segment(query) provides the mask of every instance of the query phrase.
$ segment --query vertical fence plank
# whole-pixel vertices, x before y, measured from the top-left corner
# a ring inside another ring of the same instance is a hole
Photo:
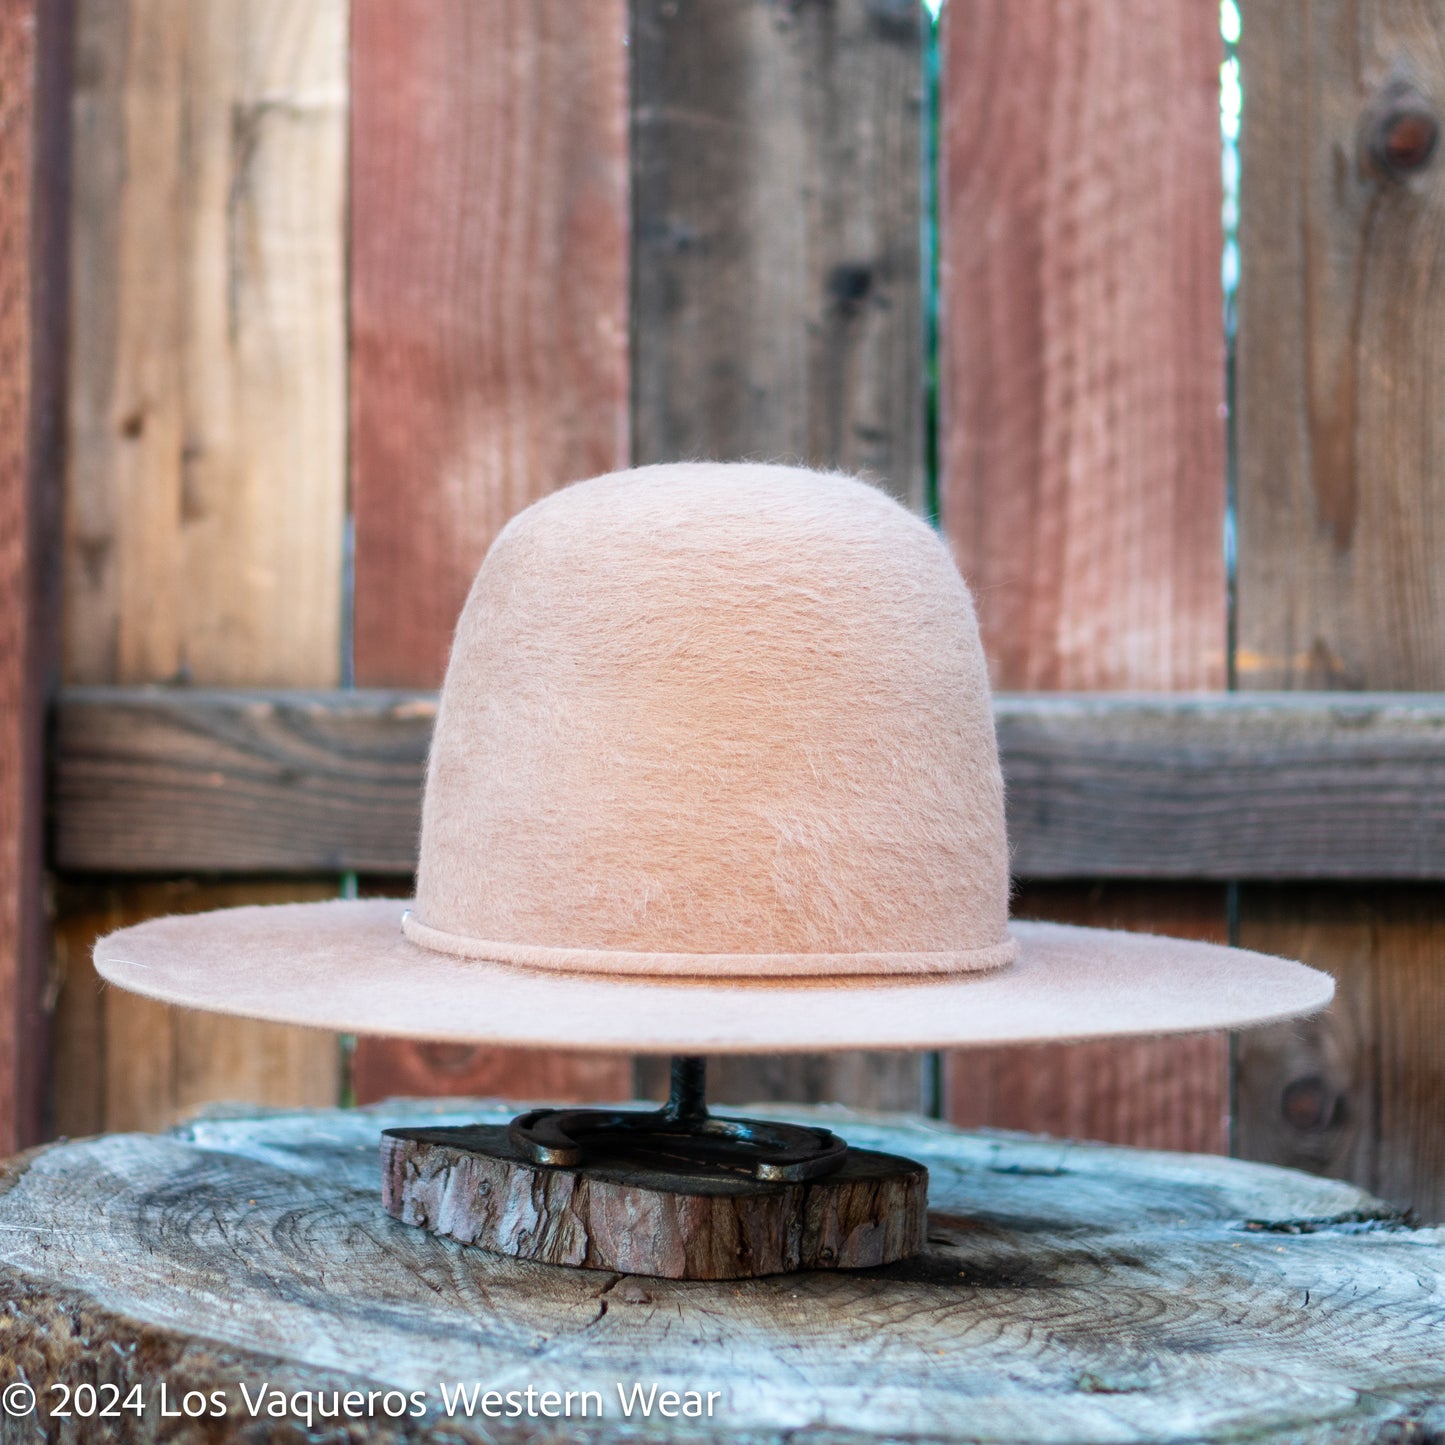
[[[65,550],[66,674],[73,681],[333,685],[339,680],[345,477],[345,0],[296,7],[277,0],[82,0],[78,19],[73,220],[74,274]],[[209,1097],[312,1104],[335,1100],[339,1073],[334,1039],[295,1030],[170,1011],[111,992],[102,1000],[104,1055],[84,1062],[103,1074],[102,1090],[62,1080],[60,1096],[104,1109],[101,1122],[152,1126]],[[97,993],[74,928],[62,927],[70,969],[62,1018],[93,1032]],[[335,886],[321,881],[248,890],[185,888],[187,908],[251,897],[325,897]],[[173,889],[126,888],[113,912],[128,918],[173,905]],[[82,1063],[62,1040],[61,1057]]]
[[[485,548],[511,515],[557,486],[625,464],[627,449],[627,145],[625,13],[621,0],[579,6],[559,0],[357,0],[353,21],[352,287],[354,498],[357,556],[355,660],[359,684],[438,686],[457,616]]]
[[[634,0],[636,460],[641,463],[688,457],[798,459],[867,474],[917,507],[923,496],[922,314],[919,233],[922,85],[921,8],[910,0],[844,0],[835,6],[783,6],[747,0]]]
[[[1445,685],[1445,290],[1440,283],[1445,239],[1445,173],[1438,150],[1411,166],[1412,114],[1438,126],[1445,115],[1445,36],[1438,4],[1300,1],[1247,9],[1241,47],[1246,109],[1242,143],[1241,281],[1238,366],[1240,455],[1237,671],[1241,688],[1438,689]],[[1445,1216],[1445,1133],[1439,1122],[1445,1018],[1445,902],[1438,889],[1244,888],[1240,924],[1243,943],[1288,952],[1336,973],[1340,992],[1323,1020],[1242,1037],[1238,1055],[1238,1148],[1246,1155],[1352,1178],[1435,1219]],[[1404,146],[1397,169],[1389,169],[1387,137]]]
[[[1228,1142],[1228,1099],[1224,1087],[1225,1051],[1220,1036],[1205,1034],[1122,1046],[1103,1042],[957,1052],[948,1057],[946,1079],[950,1120],[960,1125],[1016,1128],[1068,1138],[1108,1138],[1141,1147],[1225,1152]],[[1014,915],[1227,942],[1226,917],[1220,890],[1189,884],[1080,884],[1024,885],[1014,900]]]
[[[74,369],[66,581],[67,675],[77,682],[165,681],[325,686],[338,680],[344,490],[344,5],[338,0],[302,8],[255,0],[183,4],[176,0],[83,1],[80,28],[75,214]]]
[[[920,297],[921,7],[909,1],[845,0],[830,6],[780,6],[757,0],[633,0],[634,211],[634,457],[640,463],[689,457],[787,459],[847,468],[876,479],[916,506],[923,498],[922,310]],[[839,1097],[857,1103],[918,1108],[923,1068],[915,1056],[715,1062],[709,1088],[718,1099]],[[639,1069],[640,1089],[655,1093],[660,1081],[654,1066]]]
[[[0,0],[0,338],[0,1155],[43,1138],[47,1109],[46,925],[43,892],[43,792],[44,706],[54,679],[53,553],[58,517],[55,492],[65,328],[65,212],[69,157],[67,116],[72,9],[67,2],[40,7],[31,0]]]
[[[0,5],[0,194],[6,198],[0,217],[0,1154],[10,1153],[38,1136],[43,1120],[34,1080],[45,1065],[34,1045],[45,1034],[35,978],[41,967],[34,912],[39,907],[37,785],[42,769],[37,747],[34,660],[32,647],[34,556],[32,549],[32,517],[35,499],[29,449],[32,371],[30,207],[35,106],[36,18],[34,0],[5,0]]]
[[[1024,5],[998,0],[951,0],[944,13],[941,142],[941,519],[974,591],[996,687],[1015,689],[1201,689],[1225,684],[1226,596],[1222,549],[1225,498],[1217,11],[1209,4],[1154,5],[1153,0],[1060,0]],[[949,1116],[961,1122],[1055,1129],[1106,1139],[1220,1151],[1227,1146],[1227,1043],[1219,1038],[959,1053],[948,1057]],[[1095,892],[1031,887],[1015,912],[1208,937],[1224,932],[1221,889]],[[1117,1081],[1150,1081],[1147,1105]]]
[[[626,464],[628,443],[627,66],[625,0],[355,0],[352,30],[352,467],[356,549],[355,672],[359,684],[437,687],[468,586],[491,540],[513,513],[558,486]],[[392,1040],[361,1040],[352,1075],[358,1099],[394,1093],[501,1093],[569,1098],[626,1097],[632,1088],[628,1061],[518,1050],[464,1050]]]

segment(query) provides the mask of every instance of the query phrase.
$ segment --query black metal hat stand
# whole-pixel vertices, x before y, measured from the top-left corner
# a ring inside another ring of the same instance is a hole
[[[387,1212],[406,1223],[499,1254],[546,1263],[683,1279],[747,1278],[806,1269],[866,1268],[916,1254],[924,1242],[927,1174],[923,1166],[901,1157],[851,1148],[825,1128],[710,1115],[705,1100],[705,1059],[681,1055],[672,1060],[670,1098],[657,1110],[554,1108],[530,1110],[501,1125],[396,1129],[382,1135],[383,1199]]]

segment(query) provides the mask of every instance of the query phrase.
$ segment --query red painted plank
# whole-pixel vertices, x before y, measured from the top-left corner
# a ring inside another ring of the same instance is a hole
[[[358,685],[437,686],[465,593],[490,541],[515,511],[560,485],[626,464],[628,452],[628,143],[626,0],[354,0],[352,15],[352,473],[356,547],[355,672]],[[630,1063],[529,1053],[438,1054],[425,1045],[378,1040],[359,1043],[352,1080],[361,1098],[401,1092],[620,1097],[631,1093]]]
[[[946,1056],[945,1089],[949,1120],[964,1127],[990,1126],[1125,1143],[1148,1148],[1184,1148],[1206,1152],[1227,1152],[1229,1140],[1228,1096],[1222,1071],[1227,1062],[1225,1040],[1218,1034],[1160,1038],[1127,1045],[1103,1041],[1066,1045],[956,1051]],[[1227,940],[1223,888],[1180,884],[1081,884],[1025,885],[1013,903],[1015,917],[1042,917],[1086,925],[1198,938],[1221,944]]]
[[[359,685],[435,686],[440,680],[454,624],[481,556],[509,516],[557,486],[625,464],[628,451],[627,113],[625,4],[616,0],[356,0],[352,14],[352,314],[353,478],[356,543],[355,663]]]
[[[0,1156],[44,1136],[47,1092],[48,1022],[45,1006],[47,939],[43,897],[43,783],[44,703],[54,679],[54,559],[65,318],[65,230],[63,210],[68,181],[67,114],[71,9],[66,0],[42,7],[33,0],[0,0],[0,340]]]
[[[1225,683],[1224,460],[1217,11],[1207,4],[1158,6],[1153,0],[968,0],[945,10],[942,133],[941,518],[977,599],[995,686],[1010,689],[1192,689]],[[953,1059],[954,1117],[1191,1148],[1225,1148],[1226,1046],[1218,1038],[1186,1055],[1159,1043]],[[1033,912],[1127,917],[1130,926],[1212,933],[1223,923],[1218,889],[1152,916],[1147,896],[1128,903],[1117,890],[1102,910],[1064,894],[1033,893]],[[1148,1107],[1119,1104],[1118,1079],[1152,1080]],[[1021,1068],[1033,1083],[1026,1091],[1007,1083]]]
[[[632,1061],[627,1055],[587,1054],[514,1048],[471,1048],[464,1045],[375,1039],[363,1047],[360,1043],[353,1061],[352,1086],[359,1103],[390,1097],[435,1096],[499,1097],[557,1103],[586,1102],[619,1102],[633,1097]]]

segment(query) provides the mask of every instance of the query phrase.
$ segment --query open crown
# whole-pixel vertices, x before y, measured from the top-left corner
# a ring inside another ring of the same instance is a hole
[[[696,463],[638,468],[566,487],[513,518],[487,554],[458,625],[430,754],[415,905],[404,925],[411,940],[431,950],[575,972],[670,975],[815,975],[953,973],[1007,964],[1008,852],[987,672],[971,598],[944,544],[929,526],[877,489],[845,476],[771,465]]]

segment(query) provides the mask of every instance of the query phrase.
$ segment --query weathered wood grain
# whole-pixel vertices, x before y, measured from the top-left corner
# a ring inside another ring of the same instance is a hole
[[[1388,170],[1375,161],[1394,114],[1414,114],[1437,129],[1445,112],[1445,58],[1439,5],[1420,0],[1391,4],[1321,0],[1252,10],[1240,45],[1245,89],[1238,359],[1239,416],[1237,668],[1241,688],[1440,689],[1445,683],[1445,295],[1438,282],[1445,238],[1445,175],[1438,146]],[[1417,1207],[1427,1219],[1445,1217],[1445,1141],[1439,1121],[1440,1025],[1445,1016],[1445,899],[1438,889],[1309,893],[1245,890],[1240,899],[1240,937],[1247,946],[1281,939],[1340,978],[1340,993],[1329,1018],[1309,1027],[1245,1037],[1240,1047],[1239,1147],[1251,1155],[1345,1174]]]
[[[330,0],[297,9],[273,0],[80,0],[75,102],[74,273],[65,582],[67,680],[81,684],[187,680],[229,685],[326,686],[339,679],[345,435],[345,2]]]
[[[835,1099],[867,1099],[872,1109],[913,1113],[933,1110],[936,1091],[936,1055],[888,1051],[851,1052],[798,1056],[719,1056],[708,1060],[708,1098],[713,1104],[746,1105],[759,1098],[778,1103]],[[661,1101],[668,1098],[671,1061],[659,1056],[638,1056],[634,1071],[638,1095]]]
[[[60,990],[54,1070],[55,1129],[60,1134],[81,1135],[106,1130],[164,1127],[219,1099],[282,1106],[300,1099],[333,1102],[340,1096],[341,1061],[334,1036],[309,1030],[208,1017],[170,1008],[100,983],[89,958],[96,936],[155,916],[250,904],[334,896],[334,890],[248,877],[233,881],[200,880],[64,882],[58,889],[54,953]]]
[[[734,1176],[642,1171],[624,1161],[589,1160],[585,1170],[532,1164],[511,1145],[502,1124],[464,1127],[388,1129],[381,1142],[382,1203],[388,1214],[404,1223],[499,1255],[536,1262],[675,1279],[734,1280],[807,1270],[869,1268],[911,1257],[922,1248],[926,1233],[927,1170],[898,1156],[851,1148],[839,1170],[813,1182],[764,1184]]]
[[[954,1051],[945,1056],[943,1091],[946,1118],[963,1127],[1024,1128],[1061,1138],[1084,1138],[1156,1148],[1176,1147],[1182,1138],[1211,1153],[1230,1152],[1229,1100],[1213,1089],[1180,1089],[1177,1079],[1211,1077],[1225,1043],[1218,1034],[1195,1034],[1148,1040],[1127,1049],[1103,1040],[1061,1047],[989,1048]],[[1219,892],[1192,884],[1093,882],[1023,884],[1012,899],[1012,916],[1227,942],[1226,918]]]
[[[919,1260],[869,1272],[818,1272],[720,1285],[594,1273],[493,1257],[389,1220],[380,1206],[377,1137],[382,1127],[500,1121],[505,1114],[478,1104],[456,1113],[412,1107],[200,1122],[169,1137],[121,1136],[56,1147],[10,1164],[0,1205],[0,1381],[143,1383],[154,1402],[144,1420],[125,1417],[128,1439],[157,1440],[178,1423],[158,1418],[155,1388],[223,1390],[230,1418],[206,1423],[209,1440],[251,1439],[283,1422],[249,1419],[238,1388],[423,1390],[426,1419],[350,1425],[382,1440],[681,1438],[780,1442],[801,1433],[839,1443],[886,1439],[1018,1441],[1252,1441],[1315,1445],[1423,1439],[1443,1421],[1445,1234],[1410,1228],[1354,1187],[1235,1161],[1086,1146],[825,1113],[812,1114],[859,1145],[915,1156],[930,1170],[930,1241]],[[437,1382],[601,1392],[602,1419],[446,1419]],[[722,1394],[711,1421],[623,1419],[615,1386],[637,1379]],[[34,1420],[0,1420],[0,1441],[33,1439]],[[322,1439],[345,1439],[337,1422],[316,1422]]]
[[[174,870],[410,873],[414,869],[423,771],[436,709],[435,695],[364,691],[299,692],[95,688],[66,690],[54,715],[53,860],[66,871],[159,873]]]
[[[58,609],[52,558],[58,545],[57,473],[61,443],[67,265],[64,212],[69,171],[68,100],[73,13],[66,1],[46,7],[27,0],[0,3],[0,353],[0,1153],[44,1137],[47,1098],[46,931],[43,888],[44,736],[46,702],[56,679]]]
[[[628,241],[626,0],[353,0],[351,189],[352,475],[356,537],[355,666],[360,685],[435,687],[441,679],[455,623],[476,569],[493,537],[513,514],[560,485],[626,465],[628,449]]]
[[[26,905],[39,881],[32,862],[37,841],[34,816],[35,780],[42,766],[35,750],[33,676],[29,630],[34,559],[31,550],[31,515],[34,499],[28,449],[31,384],[31,349],[29,213],[34,95],[34,4],[9,3],[0,8],[0,190],[15,201],[0,212],[0,879],[0,1043],[5,1063],[0,1070],[0,1149],[9,1152],[34,1139],[39,1122],[30,1093],[35,1060],[26,1057],[23,1042],[35,1033],[37,1018],[29,995],[38,960],[34,950],[33,903]]]
[[[924,503],[923,309],[921,295],[922,7],[910,3],[846,0],[827,5],[780,5],[754,0],[632,0],[634,217],[634,460],[643,463],[691,457],[785,459],[850,469],[876,480],[916,508]],[[779,1059],[763,1065],[772,1097],[920,1104],[922,1071],[917,1058],[851,1059]],[[765,1093],[759,1065],[730,1064],[728,1084],[745,1096]],[[648,1064],[639,1061],[637,1092],[652,1087]]]
[[[947,6],[943,20],[940,138],[940,519],[975,595],[995,686],[1011,689],[1218,689],[1225,683],[1226,593],[1222,544],[1225,502],[1217,13],[1205,4],[1156,5],[1151,0],[985,1]],[[1110,1111],[1088,1127],[1193,1149],[1219,1145],[1217,1125],[1197,1133],[1189,1121],[1218,1119],[1228,1105],[1225,1042],[1194,1045],[1192,1058],[1152,1042],[1028,1054],[1038,1128],[1076,1114],[1077,1100],[1108,1097],[1116,1077],[1151,1077],[1156,1115]],[[1190,808],[1183,803],[1155,856],[1170,862],[1189,854]],[[1179,918],[1134,914],[1134,926],[1168,930]],[[1223,921],[1223,892],[1209,889],[1201,903]],[[1108,850],[1082,873],[1113,873]]]
[[[272,0],[80,0],[73,109],[76,157],[71,224],[74,258],[64,570],[66,679],[91,684],[156,682],[329,687],[340,682],[345,495],[345,274],[346,2],[334,0],[298,7]],[[104,1012],[105,1049],[88,1063],[62,1041],[70,1065],[106,1069],[104,1117],[138,1123],[168,1121],[189,1101],[239,1095],[320,1104],[338,1097],[335,1041],[247,1023],[169,1015],[149,1005],[117,1003]],[[130,919],[171,901],[167,888],[117,895],[102,912]],[[257,896],[326,897],[334,882],[263,886]],[[234,885],[211,895],[216,904],[249,896]],[[80,969],[69,980],[84,995],[94,982]],[[171,867],[189,873],[199,860],[178,857]],[[189,906],[204,906],[199,890],[184,889]]]
[[[1318,877],[1439,877],[1445,859],[1445,707],[1437,694],[1012,695],[997,699],[996,714],[1009,791],[1009,821],[1016,873],[1024,877],[1131,876],[1208,879]]]
[[[1012,689],[1189,690],[1224,686],[1226,597],[1222,541],[1225,483],[1217,12],[1206,5],[1157,6],[1152,0],[980,0],[945,8],[943,48],[940,214],[941,519],[975,595],[996,686]]]
[[[591,1103],[613,1101],[628,1094],[633,1068],[630,1055],[469,1045],[445,1042],[395,1041],[382,1049],[376,1040],[361,1039],[352,1057],[350,1079],[354,1097],[363,1102],[394,1097],[429,1098],[485,1094],[546,1103]],[[365,891],[383,896],[403,891],[394,881]]]
[[[1445,702],[1429,694],[1076,695],[1005,693],[994,698],[1015,874],[1027,878],[1437,878],[1445,876]],[[407,876],[414,867],[423,768],[435,711],[435,694],[368,691],[313,692],[68,688],[55,709],[52,801],[53,860],[66,871],[159,872],[191,866],[210,872],[344,870]]]
[[[641,463],[690,457],[796,459],[870,475],[917,508],[923,504],[924,425],[920,229],[923,12],[909,0],[847,0],[828,6],[780,6],[756,0],[633,0],[635,216],[635,459]]]
[[[354,675],[360,686],[437,687],[466,592],[492,538],[516,511],[561,485],[625,465],[629,456],[627,0],[354,0],[352,13],[351,284],[352,493],[356,544]],[[364,1039],[353,1058],[352,1084],[358,1098],[488,1091],[576,1099],[615,1098],[632,1091],[627,1061],[517,1050],[461,1050],[405,1041]],[[402,870],[410,873],[417,825],[410,820]]]
[[[1237,1049],[1239,1113],[1235,1136],[1240,1154],[1356,1180],[1369,1180],[1383,1196],[1429,1220],[1445,1217],[1445,1139],[1441,1127],[1441,1101],[1445,1096],[1445,1065],[1439,1043],[1445,1032],[1445,994],[1438,984],[1445,948],[1438,887],[1374,886],[1368,889],[1250,888],[1241,897],[1241,936],[1250,948],[1284,949],[1329,970],[1337,980],[1336,1002],[1323,1018],[1242,1036]]]
[[[51,1086],[51,1129],[56,1137],[82,1137],[105,1129],[106,1101],[106,1006],[108,994],[90,959],[95,938],[106,930],[114,894],[106,883],[55,877],[50,951],[55,1007],[52,1023]]]
[[[1316,4],[1274,6],[1243,31],[1241,61],[1251,96],[1240,156],[1251,203],[1242,209],[1239,343],[1239,442],[1238,674],[1241,688],[1423,689],[1445,687],[1445,365],[1438,342],[1445,329],[1445,298],[1434,280],[1445,257],[1445,174],[1439,154],[1421,170],[1391,176],[1368,159],[1370,119],[1393,91],[1406,86],[1437,118],[1445,116],[1445,57],[1438,8],[1427,0],[1393,4],[1317,0]]]

